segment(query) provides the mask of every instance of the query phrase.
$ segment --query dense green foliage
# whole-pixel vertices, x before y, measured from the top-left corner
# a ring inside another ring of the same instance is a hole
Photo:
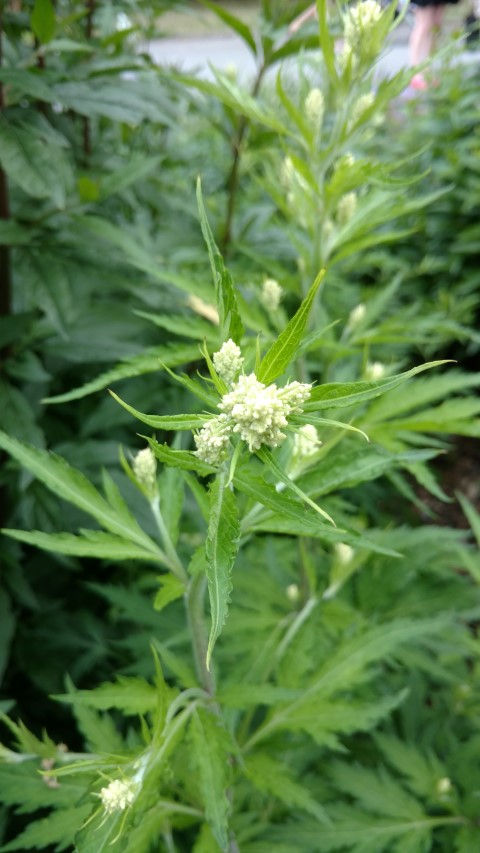
[[[257,75],[249,88],[231,71],[205,79],[157,69],[137,48],[137,38],[155,27],[166,3],[68,3],[39,0],[3,10],[0,227],[2,292],[0,401],[1,507],[0,669],[4,736],[0,748],[0,798],[4,808],[0,851],[31,850],[148,853],[291,853],[323,851],[477,853],[480,846],[478,815],[478,645],[480,517],[472,495],[456,494],[438,478],[438,459],[454,452],[453,436],[479,437],[478,375],[470,367],[478,346],[478,115],[477,76],[458,67],[430,94],[409,103],[400,97],[411,71],[374,84],[374,62],[392,25],[393,6],[340,53],[326,23],[326,4],[319,0],[320,28],[288,34],[292,5],[264,1],[257,33],[207,0],[256,55]],[[462,508],[465,530],[437,524],[430,500]],[[253,411],[237,387],[239,371],[259,395]],[[238,361],[231,374],[218,354],[227,340]],[[123,9],[133,26],[117,31],[116,14]],[[267,388],[270,411],[251,374]],[[221,427],[221,450],[209,440]]]

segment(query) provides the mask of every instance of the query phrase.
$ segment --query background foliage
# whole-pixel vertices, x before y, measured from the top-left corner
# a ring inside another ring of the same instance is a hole
[[[2,526],[11,532],[1,538],[0,668],[5,725],[0,767],[4,850],[243,851],[478,851],[478,710],[477,643],[480,522],[474,478],[459,480],[456,436],[475,440],[479,433],[476,361],[478,346],[478,77],[458,66],[422,102],[399,100],[409,72],[375,86],[375,99],[352,121],[356,103],[372,91],[371,55],[357,75],[341,65],[326,27],[322,28],[322,60],[306,50],[319,42],[315,28],[287,37],[289,6],[265,1],[257,34],[234,18],[228,22],[257,56],[257,75],[249,90],[231,72],[209,81],[157,69],[137,49],[137,36],[151,32],[166,4],[36,2],[2,7],[2,114],[0,123],[1,369]],[[322,264],[328,268],[304,330],[277,375],[316,383],[304,415],[318,428],[323,445],[297,469],[291,436],[277,454],[273,473],[257,457],[241,458],[221,522],[238,515],[242,530],[228,618],[214,651],[212,675],[191,643],[195,622],[203,622],[202,543],[219,541],[210,506],[212,475],[189,451],[189,436],[157,418],[185,413],[191,422],[212,405],[209,386],[195,399],[197,371],[206,376],[201,344],[212,354],[232,332],[236,310],[246,331],[241,349],[253,367],[258,334],[265,355],[304,300]],[[158,485],[167,539],[159,534],[148,502],[118,460],[145,446],[148,438],[159,459]],[[143,772],[141,794],[131,809],[102,823],[95,794],[112,779]],[[183,588],[172,573],[166,540],[189,570],[189,624],[184,616]],[[337,521],[336,530],[278,480],[285,474]],[[323,89],[324,115],[321,127],[307,118],[306,99],[313,85]],[[284,297],[275,312],[261,304],[265,277],[279,281]],[[430,359],[457,361],[402,381],[392,378]],[[106,393],[110,387],[137,412],[156,412],[140,423]],[[319,420],[320,416],[365,430],[371,440]],[[343,221],[342,198],[355,192],[356,210]],[[390,22],[388,11],[377,29],[378,49]],[[194,192],[199,173],[204,191],[199,213]],[[440,526],[434,509],[443,504],[449,524]],[[116,29],[118,11],[129,16],[126,29]],[[296,56],[295,76],[282,64]],[[214,261],[213,286],[205,237]]]

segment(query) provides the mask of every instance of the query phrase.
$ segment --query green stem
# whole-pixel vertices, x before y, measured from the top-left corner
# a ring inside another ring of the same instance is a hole
[[[204,603],[206,587],[206,576],[202,573],[197,573],[190,581],[185,597],[185,603],[191,635],[192,646],[196,670],[199,681],[204,690],[211,696],[215,696],[215,680],[212,672],[208,670],[206,662],[208,643],[208,634],[205,622]]]
[[[235,209],[239,180],[240,161],[243,148],[243,144],[250,126],[250,121],[243,115],[238,124],[237,132],[232,140],[233,160],[227,182],[228,199],[227,204],[227,214],[223,234],[221,240],[221,248],[222,254],[226,254],[231,243],[233,218]],[[251,97],[256,97],[267,66],[263,63],[259,69],[251,93]]]
[[[158,495],[150,501],[151,510],[157,525],[165,552],[168,558],[171,570],[184,584],[188,584],[188,577],[176,550],[164,521],[160,508],[160,500]]]

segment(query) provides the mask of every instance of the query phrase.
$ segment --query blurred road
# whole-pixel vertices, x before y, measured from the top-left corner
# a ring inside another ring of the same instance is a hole
[[[157,65],[172,66],[184,72],[194,72],[207,79],[211,79],[213,75],[210,66],[223,70],[232,66],[236,67],[239,77],[243,79],[254,75],[255,65],[251,52],[239,37],[231,35],[182,38],[167,38],[151,41],[142,45],[142,51],[149,53]],[[378,76],[390,76],[408,64],[408,49],[407,44],[411,25],[404,21],[393,36],[378,64]],[[458,57],[459,61],[480,63],[480,52],[462,50]]]

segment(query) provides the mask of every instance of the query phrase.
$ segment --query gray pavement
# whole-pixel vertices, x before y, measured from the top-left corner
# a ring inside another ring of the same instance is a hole
[[[249,49],[243,41],[235,35],[220,35],[183,38],[166,38],[152,41],[142,44],[141,49],[151,55],[155,63],[161,66],[172,67],[185,73],[195,73],[204,78],[213,79],[212,67],[223,71],[235,65],[240,79],[247,79],[255,73],[255,62]],[[390,76],[408,65],[408,40],[410,29],[408,22],[403,22],[387,46],[378,64],[378,72],[379,77]],[[480,53],[462,49],[455,61],[480,64]]]

